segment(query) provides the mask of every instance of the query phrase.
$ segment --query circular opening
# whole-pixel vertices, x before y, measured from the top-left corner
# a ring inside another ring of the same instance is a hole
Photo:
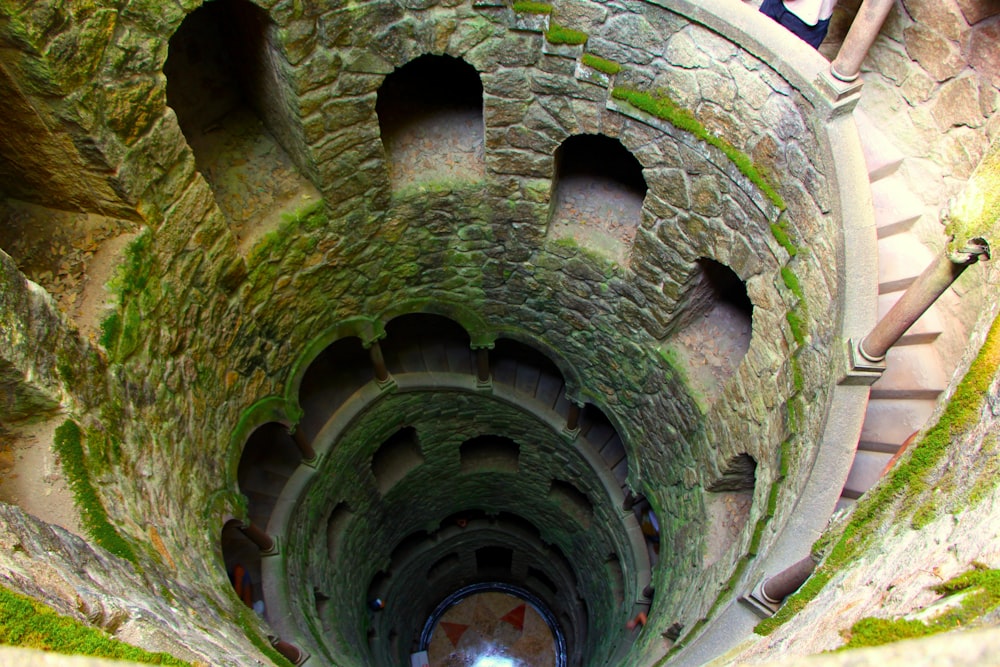
[[[566,647],[564,635],[556,618],[542,601],[524,589],[500,582],[489,582],[466,586],[446,597],[435,609],[424,624],[419,645],[420,651],[427,651],[430,667],[456,664],[469,665],[475,667],[515,667],[521,665],[566,667]]]

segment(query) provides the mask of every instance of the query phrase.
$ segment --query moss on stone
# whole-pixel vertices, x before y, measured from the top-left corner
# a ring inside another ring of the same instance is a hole
[[[153,653],[117,640],[98,629],[61,615],[46,605],[0,586],[0,643],[8,645],[72,655],[77,654],[138,663],[168,665],[187,665],[191,664],[164,653]]]
[[[927,622],[908,618],[890,619],[867,617],[856,622],[846,634],[848,640],[839,650],[881,645],[901,640],[934,634],[962,627],[967,627],[977,619],[1000,606],[1000,571],[978,567],[933,588],[935,592],[945,595],[962,595],[959,604],[932,618]]]
[[[952,202],[947,213],[946,233],[950,235],[949,250],[953,252],[959,251],[973,237],[984,237],[993,247],[997,244],[1000,231],[1000,140],[995,140],[990,148],[967,182],[963,190]]]
[[[520,0],[513,4],[513,11],[518,13],[537,14],[544,15],[551,14],[553,8],[551,4],[539,2],[535,2],[530,0]]]
[[[237,612],[235,620],[251,643],[262,653],[266,656],[276,665],[280,667],[293,667],[293,663],[280,654],[270,643],[263,638],[257,629],[259,623],[250,609],[241,604],[237,606]]]
[[[654,95],[628,88],[616,86],[612,91],[612,97],[623,101],[643,111],[668,122],[676,127],[717,148],[763,193],[772,204],[780,210],[785,210],[786,206],[782,198],[764,175],[763,171],[755,165],[749,156],[735,148],[731,143],[709,131],[695,116],[691,111],[680,106],[665,93]]]
[[[95,489],[91,483],[83,447],[81,430],[75,422],[68,420],[56,429],[53,447],[59,457],[69,485],[73,493],[76,506],[80,509],[81,521],[88,535],[99,545],[115,555],[136,563],[136,557],[130,545],[124,540],[111,523]]]
[[[798,310],[791,310],[786,313],[786,319],[789,324],[793,338],[799,346],[804,345],[806,337],[807,331],[804,319]]]
[[[788,253],[790,257],[795,257],[798,253],[798,247],[792,242],[786,219],[782,219],[776,223],[772,223],[770,227],[773,235],[776,240]]]
[[[581,59],[582,64],[610,76],[619,73],[623,66],[617,62],[594,55],[590,53],[584,53]]]
[[[800,301],[804,299],[804,294],[798,277],[792,269],[788,266],[784,266],[781,270],[782,279],[785,285]]]
[[[553,23],[551,23],[545,34],[546,40],[552,44],[581,45],[585,43],[588,39],[587,33]]]

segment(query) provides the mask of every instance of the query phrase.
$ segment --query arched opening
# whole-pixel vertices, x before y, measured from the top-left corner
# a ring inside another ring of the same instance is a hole
[[[641,219],[642,206],[647,190],[641,164],[618,140],[602,135],[575,135],[565,140],[556,151],[549,235],[552,239],[569,239],[581,246],[598,252],[622,264],[627,262],[628,252]]]
[[[404,478],[409,472],[423,463],[424,459],[418,442],[416,430],[410,426],[401,429],[391,436],[381,445],[372,458],[371,466],[379,492],[384,495],[398,482]]]
[[[397,374],[417,372],[450,372],[470,375],[474,372],[473,353],[470,347],[470,336],[462,326],[449,318],[440,315],[424,313],[412,313],[393,318],[386,325],[386,338],[380,342],[386,365],[390,373]]]
[[[597,406],[588,403],[583,408],[580,423],[580,436],[584,439],[599,453],[600,457],[614,476],[623,493],[627,493],[627,482],[629,467],[628,456],[621,438],[613,424]]]
[[[297,153],[286,139],[297,120],[293,120],[284,101],[291,96],[291,87],[279,65],[284,60],[277,38],[277,28],[265,11],[247,0],[212,0],[190,13],[170,40],[168,55],[163,71],[167,79],[167,104],[173,109],[199,169],[213,189],[217,204],[226,216],[242,247],[248,247],[267,229],[280,222],[280,212],[321,199],[317,190],[300,174],[292,159]],[[299,165],[307,163],[302,156]]]
[[[257,612],[263,613],[263,594],[261,580],[261,557],[259,547],[246,537],[240,529],[242,522],[230,519],[222,528],[220,539],[221,548],[226,571],[235,593],[246,606],[254,608],[255,602]]]
[[[688,380],[697,400],[706,408],[714,402],[727,381],[734,373],[749,349],[752,333],[753,305],[748,295],[746,283],[730,268],[714,260],[701,257],[689,279],[683,309],[683,319],[677,323],[677,332],[670,339],[668,348],[674,352],[667,357],[680,366]]]
[[[756,483],[757,461],[747,453],[742,453],[729,459],[717,477],[706,485],[706,509],[709,519],[704,560],[704,566],[708,567],[718,561],[738,540],[749,520]]]
[[[522,394],[565,416],[568,412],[570,405],[565,395],[566,386],[562,372],[545,354],[521,342],[506,338],[499,338],[490,352],[490,362],[494,383],[507,385]]]
[[[481,181],[485,175],[484,160],[483,90],[479,74],[469,63],[449,56],[428,54],[416,58],[388,75],[379,90],[376,108],[391,183],[395,190],[417,183],[432,181]]]
[[[240,492],[249,499],[248,517],[256,525],[265,527],[287,481],[301,462],[302,455],[285,425],[277,422],[269,422],[257,428],[248,439],[240,459],[237,476]]]
[[[510,438],[492,435],[484,435],[465,441],[460,447],[461,472],[465,473],[482,472],[505,472],[516,473],[519,469],[519,458],[520,446]]]
[[[363,347],[360,339],[356,337],[347,337],[338,340],[329,345],[311,362],[302,379],[299,389],[299,404],[303,411],[303,415],[298,426],[311,441],[327,421],[345,401],[363,386],[374,379],[374,370],[367,351]]]

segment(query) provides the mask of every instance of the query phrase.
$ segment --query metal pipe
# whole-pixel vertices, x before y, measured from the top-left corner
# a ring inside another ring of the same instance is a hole
[[[760,589],[765,600],[772,604],[780,604],[786,597],[800,588],[814,571],[816,565],[812,557],[807,556],[776,575],[765,580]]]
[[[968,266],[977,262],[982,257],[990,259],[989,244],[982,238],[974,238],[959,252],[952,254],[944,253],[929,265],[864,339],[858,345],[858,352],[866,359],[873,362],[883,361],[888,350],[905,332],[954,282]]]
[[[858,78],[861,66],[896,0],[864,0],[845,38],[837,55],[831,64],[830,73],[837,79],[850,83]]]

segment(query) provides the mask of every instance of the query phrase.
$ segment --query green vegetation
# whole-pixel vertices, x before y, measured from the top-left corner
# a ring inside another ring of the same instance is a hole
[[[994,142],[974,171],[962,192],[955,199],[948,210],[946,222],[946,232],[951,238],[947,249],[952,252],[960,251],[972,237],[985,237],[988,242],[994,245],[998,242],[997,236],[1000,232],[1000,142]]]
[[[804,294],[798,277],[790,267],[786,266],[781,269],[781,275],[785,285],[800,301],[804,300]]]
[[[584,65],[608,75],[614,75],[621,71],[622,67],[619,63],[595,55],[590,53],[584,53],[581,60]]]
[[[121,361],[129,356],[141,342],[140,329],[142,321],[142,311],[154,307],[154,294],[158,292],[158,283],[153,276],[155,265],[152,234],[147,228],[126,246],[121,264],[117,266],[107,286],[110,292],[118,297],[118,308],[108,314],[100,324],[101,334],[98,341],[106,349],[113,360]]]
[[[578,45],[584,44],[588,39],[587,33],[572,29],[553,23],[552,22],[545,34],[547,41],[553,44]]]
[[[798,253],[798,247],[792,242],[786,220],[782,219],[780,222],[771,224],[771,230],[774,237],[777,241],[788,253],[791,257],[795,257]]]
[[[761,171],[748,156],[737,149],[726,140],[710,132],[694,115],[691,111],[681,107],[663,92],[657,96],[624,87],[615,87],[612,91],[612,97],[625,102],[636,108],[666,121],[680,129],[689,132],[697,138],[721,150],[740,171],[780,210],[785,210],[786,206],[783,200]]]
[[[815,554],[830,550],[825,560],[802,588],[790,597],[774,616],[759,623],[754,631],[765,636],[790,619],[816,596],[831,578],[864,550],[879,525],[886,517],[898,523],[909,513],[912,519],[918,508],[915,501],[931,491],[926,479],[944,457],[951,443],[965,434],[977,423],[980,409],[1000,361],[1000,316],[993,323],[985,342],[936,424],[930,428],[878,485],[869,490],[857,505],[851,520],[838,534],[826,534],[812,547]],[[921,510],[915,518],[923,525],[933,518],[934,507]]]
[[[83,450],[81,430],[75,422],[68,420],[56,429],[53,446],[60,459],[77,506],[80,511],[83,525],[89,536],[102,547],[114,554],[135,563],[136,557],[130,546],[110,523],[106,512],[90,480]]]
[[[797,309],[786,312],[786,319],[789,323],[794,340],[799,346],[804,345],[807,329],[804,319]]]
[[[260,652],[266,656],[276,665],[280,667],[292,667],[292,663],[278,652],[271,644],[262,637],[257,629],[258,625],[258,621],[254,616],[252,610],[241,603],[237,607],[238,611],[235,620],[246,636],[250,641]]]
[[[79,654],[111,659],[162,665],[190,665],[166,653],[152,653],[117,640],[98,629],[86,625],[74,619],[60,615],[49,607],[0,585],[0,643],[10,645],[65,654]]]
[[[513,10],[518,13],[537,14],[544,15],[551,14],[553,8],[551,4],[550,4],[528,0],[519,0],[513,4]]]
[[[919,620],[898,619],[864,618],[853,625],[848,634],[848,641],[838,650],[881,645],[905,639],[929,635],[967,626],[976,619],[1000,606],[1000,570],[992,570],[978,567],[933,588],[935,592],[945,595],[963,594],[959,604],[946,610],[926,623]]]

